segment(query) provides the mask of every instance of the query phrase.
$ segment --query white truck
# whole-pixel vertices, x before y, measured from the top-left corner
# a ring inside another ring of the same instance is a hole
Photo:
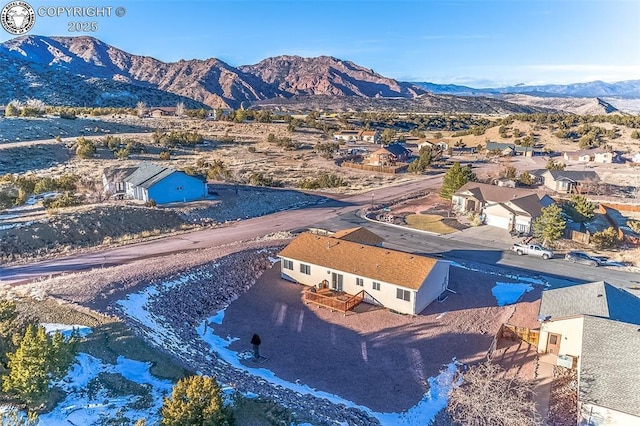
[[[519,255],[531,255],[540,257],[546,260],[552,258],[554,254],[552,250],[544,248],[538,244],[519,244],[517,243],[512,246],[512,251]]]

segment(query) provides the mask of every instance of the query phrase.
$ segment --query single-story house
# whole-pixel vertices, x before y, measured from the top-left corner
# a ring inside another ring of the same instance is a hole
[[[176,113],[176,107],[153,107],[149,109],[149,114],[151,117],[158,118],[166,116],[174,116]]]
[[[475,182],[468,182],[452,195],[452,203],[455,209],[464,212],[475,212],[481,215],[486,225],[497,227],[511,231],[531,232],[533,220],[541,215],[541,209],[555,203],[552,199],[545,194],[532,190],[492,185]]]
[[[561,193],[574,193],[578,192],[578,186],[582,184],[596,183],[600,181],[599,175],[594,171],[568,171],[540,169],[529,171],[529,173],[539,178],[544,186],[554,191]]]
[[[106,191],[110,191],[115,194],[125,194],[128,198],[140,200],[146,202],[152,200],[159,204],[192,201],[205,198],[207,194],[207,185],[205,179],[189,175],[184,172],[151,163],[142,163],[134,169],[126,168],[118,171],[110,170],[103,174],[103,181]]]
[[[448,150],[449,146],[450,145],[446,142],[441,140],[431,141],[427,141],[424,141],[417,144],[418,150],[422,149],[421,148],[426,146],[435,149],[439,150],[444,151]]]
[[[375,246],[382,246],[384,239],[376,234],[363,227],[358,227],[341,230],[336,232],[331,235],[334,238],[340,239],[345,241],[349,241],[357,243],[370,245]]]
[[[423,148],[427,147],[433,149],[437,146],[432,142],[428,141],[423,141],[417,144],[417,146],[418,152]]]
[[[284,279],[307,286],[317,286],[327,281],[333,290],[355,295],[364,291],[366,302],[377,304],[398,312],[413,315],[418,314],[445,291],[448,285],[450,262],[413,254],[310,233],[301,233],[278,254],[281,260],[281,275]]]
[[[594,148],[592,149],[588,149],[571,152],[564,152],[564,159],[568,161],[586,162],[605,163],[612,163],[615,155],[613,152],[604,150],[600,148]]]
[[[521,156],[530,157],[537,153],[537,151],[534,147],[518,145],[512,143],[486,142],[486,150],[489,152],[497,152],[501,154],[499,155],[506,156],[519,155]]]
[[[341,140],[349,142],[358,141],[360,140],[362,132],[361,130],[342,130],[333,134],[333,139],[337,141]]]
[[[490,142],[486,142],[486,150],[489,152],[493,152],[498,153],[503,156],[511,156],[515,154],[515,144],[508,143]]]
[[[640,351],[640,297],[601,281],[556,289],[543,292],[539,310],[540,330],[538,352],[550,354],[555,358],[558,365],[576,369],[578,373],[578,424],[603,426],[640,424],[640,368],[636,359]]]
[[[362,141],[364,142],[375,143],[379,143],[380,137],[380,133],[376,130],[366,130],[362,131],[360,136]]]

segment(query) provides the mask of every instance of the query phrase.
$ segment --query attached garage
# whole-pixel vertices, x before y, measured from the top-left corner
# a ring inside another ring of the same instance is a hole
[[[512,226],[512,224],[514,213],[501,204],[496,204],[484,208],[484,213],[485,217],[484,222],[487,225],[492,226],[503,229],[510,230]]]

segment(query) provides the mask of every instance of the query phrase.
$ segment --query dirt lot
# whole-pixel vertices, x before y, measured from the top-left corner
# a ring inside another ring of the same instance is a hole
[[[322,308],[304,304],[301,299],[303,287],[292,284],[279,278],[279,264],[272,269],[267,271],[253,287],[227,308],[223,324],[216,327],[216,334],[242,337],[230,347],[239,351],[249,349],[249,337],[256,332],[262,337],[262,354],[270,359],[260,366],[274,371],[278,376],[290,381],[299,380],[315,388],[330,392],[382,412],[406,410],[417,403],[428,389],[427,379],[437,375],[442,366],[455,358],[464,363],[474,362],[484,357],[499,326],[512,315],[515,306],[497,307],[491,290],[496,280],[495,276],[452,267],[450,287],[459,294],[452,294],[442,303],[434,302],[420,315],[413,317],[391,313],[387,310],[362,304],[355,314],[345,315]],[[392,398],[380,398],[381,394],[395,396]]]

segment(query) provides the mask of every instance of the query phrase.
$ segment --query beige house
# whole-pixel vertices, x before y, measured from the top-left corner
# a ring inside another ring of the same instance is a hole
[[[568,161],[583,162],[608,163],[612,163],[614,156],[613,152],[604,150],[599,148],[595,148],[593,149],[589,149],[570,152],[564,152],[564,159]]]
[[[319,286],[328,285],[333,290],[355,295],[364,291],[366,302],[380,305],[398,312],[413,315],[418,314],[445,291],[448,285],[450,262],[350,241],[338,238],[302,233],[278,254],[281,259],[281,274],[284,279],[308,286]]]
[[[363,142],[374,143],[376,144],[380,142],[380,133],[376,130],[366,130],[361,132],[361,139]]]
[[[600,179],[598,174],[594,171],[570,171],[548,170],[538,170],[536,171],[530,171],[531,174],[539,177],[545,187],[559,193],[577,193],[580,185],[595,183],[599,182]]]
[[[355,142],[361,140],[361,136],[362,132],[361,130],[342,130],[333,134],[333,139],[337,141]]]
[[[559,366],[576,369],[578,373],[578,424],[604,426],[640,424],[640,368],[637,359],[640,349],[639,325],[640,321],[640,299],[624,290],[619,289],[601,281],[557,289],[543,292],[539,313],[541,323],[538,347],[538,352],[550,354],[555,357]]]
[[[533,220],[541,215],[541,209],[555,203],[550,197],[542,193],[527,189],[492,185],[475,182],[469,182],[452,195],[452,202],[454,209],[463,212],[475,212],[481,215],[485,224],[490,226],[527,233],[531,231]]]
[[[176,107],[154,107],[149,109],[149,113],[151,117],[158,118],[166,116],[174,116],[176,113]]]

